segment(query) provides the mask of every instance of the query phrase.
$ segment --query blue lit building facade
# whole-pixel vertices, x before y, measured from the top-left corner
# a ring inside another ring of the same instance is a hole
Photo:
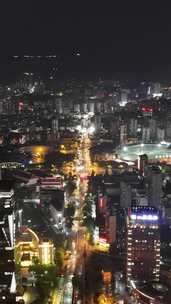
[[[127,250],[126,273],[127,280],[128,286],[131,281],[136,282],[144,282],[158,281],[160,274],[160,241],[159,220],[159,216],[158,212],[155,207],[151,207],[137,206],[139,207],[134,207],[128,210],[127,223]]]

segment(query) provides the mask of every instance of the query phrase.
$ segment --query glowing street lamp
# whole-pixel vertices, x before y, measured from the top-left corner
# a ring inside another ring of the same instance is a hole
[[[89,130],[88,128],[88,132],[91,136],[95,131],[95,128],[92,124],[92,126],[90,126]]]
[[[125,152],[129,149],[125,146],[123,148],[124,153]]]

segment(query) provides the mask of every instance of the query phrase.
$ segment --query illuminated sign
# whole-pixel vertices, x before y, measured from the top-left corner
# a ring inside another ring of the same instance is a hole
[[[103,282],[106,283],[110,283],[112,279],[112,273],[110,272],[102,271]]]
[[[105,238],[99,238],[99,242],[102,243],[107,243],[107,239]]]
[[[104,207],[103,206],[103,198],[100,198],[99,201],[100,208]]]
[[[149,221],[147,220],[152,221],[157,221],[158,220],[158,216],[157,215],[147,214],[149,215],[145,214],[140,215],[132,214],[131,213],[130,218],[133,220],[143,220],[147,221],[145,220]]]
[[[149,107],[142,107],[141,110],[143,112],[153,112],[153,109]]]

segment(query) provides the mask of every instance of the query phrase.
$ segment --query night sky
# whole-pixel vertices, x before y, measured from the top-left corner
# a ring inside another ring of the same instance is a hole
[[[0,20],[0,32],[1,46],[0,50],[1,58],[1,75],[4,70],[4,64],[7,60],[7,56],[28,54],[35,55],[39,54],[56,53],[62,56],[65,63],[64,66],[68,74],[69,69],[74,69],[81,74],[98,74],[99,76],[108,75],[112,75],[123,78],[129,78],[164,80],[171,80],[171,10],[169,6],[164,6],[162,0],[159,6],[158,1],[123,1],[118,5],[119,1],[113,1],[113,5],[109,7],[106,0],[101,7],[100,2],[92,1],[95,4],[91,4],[86,1],[80,1],[78,7],[75,1],[66,1],[62,8],[58,1],[41,1],[37,0],[33,1],[22,1],[5,1],[1,3]],[[76,52],[80,52],[81,56],[74,59]],[[124,2],[130,2],[126,5]]]

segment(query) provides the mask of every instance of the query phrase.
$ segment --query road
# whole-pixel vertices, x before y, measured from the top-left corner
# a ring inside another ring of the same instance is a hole
[[[82,210],[86,193],[88,189],[88,182],[87,177],[90,173],[91,162],[89,153],[90,141],[88,137],[84,135],[82,138],[80,146],[77,151],[77,155],[75,163],[75,171],[77,176],[77,180],[76,182],[77,186],[75,190],[70,199],[76,202],[75,220],[73,221],[72,234],[73,239],[72,244],[71,253],[70,257],[68,261],[65,275],[63,279],[60,283],[59,289],[54,292],[52,304],[62,304],[81,303],[80,299],[73,299],[73,276],[76,274],[80,275],[84,277],[84,254],[85,248],[87,244],[85,237],[86,233],[86,228],[82,226],[83,211]]]

